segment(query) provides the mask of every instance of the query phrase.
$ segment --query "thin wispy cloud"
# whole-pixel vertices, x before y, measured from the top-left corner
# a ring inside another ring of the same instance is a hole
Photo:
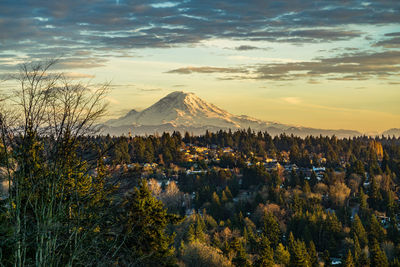
[[[285,102],[291,104],[298,104],[302,102],[300,98],[298,97],[282,97],[284,98],[280,98]]]
[[[400,51],[385,51],[387,52],[369,53],[357,53],[345,54],[336,57],[315,59],[310,61],[285,62],[279,63],[262,64],[223,68],[219,67],[185,67],[168,71],[167,73],[187,74],[196,73],[216,73],[241,74],[229,76],[229,79],[236,79],[277,80],[275,81],[323,78],[329,80],[365,80],[375,78],[381,78],[390,77],[400,73]]]
[[[68,73],[64,73],[64,75],[66,78],[73,79],[91,79],[95,78],[95,75],[82,73],[74,72],[66,72]]]

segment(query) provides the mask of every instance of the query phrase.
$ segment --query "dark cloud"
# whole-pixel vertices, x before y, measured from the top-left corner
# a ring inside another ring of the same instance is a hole
[[[29,54],[30,59],[62,53],[67,57],[84,56],[74,54],[78,51],[85,51],[95,57],[104,50],[119,50],[149,47],[167,47],[192,44],[211,38],[228,38],[238,40],[265,40],[273,42],[307,43],[346,40],[361,36],[361,32],[348,29],[348,25],[358,25],[400,23],[400,4],[399,0],[365,1],[358,0],[340,1],[317,1],[293,0],[271,1],[252,0],[246,1],[233,0],[217,1],[213,0],[168,2],[148,0],[120,0],[118,5],[116,1],[82,0],[57,1],[37,0],[1,0],[0,5],[0,52],[9,53],[15,51]],[[50,50],[41,54],[36,51],[46,49]],[[242,45],[241,50],[252,49]]]
[[[388,39],[380,41],[375,44],[375,46],[381,46],[387,48],[400,48],[400,37],[396,37],[394,38]],[[394,34],[393,36],[395,36]]]
[[[219,79],[245,79],[268,80],[274,80],[278,81],[303,79],[306,78],[313,82],[313,78],[324,78],[332,80],[365,80],[375,77],[380,78],[384,78],[391,75],[400,74],[400,51],[387,51],[385,52],[344,54],[336,57],[315,59],[311,61],[265,64],[261,64],[238,68],[236,67],[227,68],[215,67],[191,67],[181,68],[169,71],[168,73],[186,74],[197,73],[218,73],[233,74],[230,76]]]
[[[400,36],[400,32],[393,32],[391,33],[386,33],[385,36]]]
[[[246,72],[245,69],[237,68],[229,68],[215,67],[211,67],[206,66],[202,67],[188,67],[180,68],[168,71],[167,73],[187,74],[198,73],[241,73]]]
[[[321,29],[315,29],[311,30],[304,30],[294,31],[289,34],[292,36],[298,36],[304,38],[310,38],[314,40],[324,40],[335,41],[351,39],[355,37],[359,37],[362,33],[358,31],[341,30]]]
[[[242,51],[252,50],[256,50],[261,49],[261,48],[254,46],[246,45],[243,45],[236,47],[235,50]]]

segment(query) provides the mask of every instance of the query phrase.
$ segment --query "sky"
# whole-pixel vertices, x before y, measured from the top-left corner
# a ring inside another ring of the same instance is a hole
[[[0,0],[0,79],[4,79],[17,70],[18,64],[31,61],[43,61],[53,58],[60,58],[56,69],[75,81],[95,85],[110,81],[111,91],[109,95],[109,117],[118,117],[132,109],[144,109],[172,91],[185,91],[194,93],[203,99],[237,115],[245,114],[263,120],[310,127],[336,129],[352,129],[367,133],[379,133],[390,128],[400,128],[400,0],[362,1],[351,0],[339,1],[284,0],[280,1],[258,0],[239,1],[235,0],[136,1],[120,0],[80,0],[58,1],[36,0]],[[4,81],[0,85],[4,91],[13,86],[11,81]]]

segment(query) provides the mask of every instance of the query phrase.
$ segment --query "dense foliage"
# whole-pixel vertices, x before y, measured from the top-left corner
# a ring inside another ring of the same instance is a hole
[[[103,95],[103,90],[91,92],[87,88],[60,83],[54,75],[45,75],[47,69],[35,65],[33,69],[23,68],[21,76],[22,89],[10,98],[20,107],[15,120],[0,108],[0,179],[1,185],[0,216],[0,262],[2,266],[274,266],[332,266],[400,266],[400,188],[400,139],[393,137],[356,137],[349,139],[322,136],[301,138],[284,134],[274,137],[265,132],[239,131],[222,131],[196,136],[176,132],[150,136],[116,137],[89,134],[95,120],[104,111],[99,101]]]
[[[115,201],[106,205],[100,229],[102,233],[98,246],[110,250],[108,259],[116,264],[151,265],[162,263],[166,265],[180,264],[190,266],[272,266],[276,264],[290,266],[316,266],[323,263],[327,265],[340,263],[344,266],[397,266],[400,249],[399,214],[400,140],[393,137],[357,137],[350,139],[338,139],[334,137],[308,137],[304,139],[285,135],[272,137],[266,133],[256,133],[249,131],[207,133],[202,136],[191,136],[187,132],[183,138],[179,133],[142,137],[115,137],[105,136],[81,137],[76,153],[87,160],[101,147],[104,151],[102,160],[111,184],[120,184],[116,192],[106,194]],[[175,215],[167,213],[166,208]],[[185,218],[183,222],[178,217]]]

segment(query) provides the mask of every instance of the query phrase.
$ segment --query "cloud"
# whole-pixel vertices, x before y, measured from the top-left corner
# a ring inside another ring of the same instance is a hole
[[[98,58],[68,58],[66,59],[61,59],[55,66],[55,68],[60,69],[64,69],[89,68],[93,68],[105,66],[105,64],[107,61],[106,59]]]
[[[138,90],[141,90],[139,91],[146,92],[156,92],[163,91],[163,89],[161,88],[143,88]]]
[[[331,80],[365,80],[373,78],[384,78],[393,75],[400,74],[400,51],[384,51],[386,52],[365,53],[359,52],[343,54],[335,57],[325,58],[317,58],[311,61],[291,62],[260,64],[237,67],[185,67],[169,71],[167,73],[189,74],[194,73],[219,73],[232,74],[232,76],[221,78],[224,79],[238,80],[243,79],[268,80],[285,81],[291,80],[306,79],[325,78]]]
[[[95,75],[81,73],[75,72],[66,72],[68,73],[64,73],[64,76],[69,79],[82,79],[91,78],[89,79],[95,78]]]
[[[234,56],[229,56],[226,58],[233,60],[237,60],[249,62],[249,61],[260,62],[279,63],[299,62],[303,62],[305,60],[296,60],[289,58],[276,58],[270,57],[248,56],[236,55]]]
[[[114,88],[129,87],[135,87],[138,85],[134,84],[111,84],[110,87]]]
[[[76,0],[62,1],[32,0],[2,0],[0,4],[0,51],[31,54],[30,58],[39,58],[44,55],[33,51],[50,49],[47,54],[62,53],[66,57],[84,56],[77,51],[85,51],[93,56],[106,50],[127,50],[135,48],[167,48],[173,46],[196,44],[204,40],[225,39],[251,41],[264,40],[272,42],[304,43],[325,42],[348,40],[362,36],[362,32],[355,30],[358,25],[400,24],[400,2],[396,0],[368,1],[353,0],[345,1],[304,1],[296,0],[266,1],[252,0],[248,1],[216,0],[165,2],[150,0],[125,0],[120,2],[91,0],[84,1]],[[256,49],[256,46],[244,46],[236,47],[242,51]]]
[[[313,40],[327,41],[325,40],[333,41],[346,40],[361,36],[362,32],[358,31],[343,30],[329,29],[310,29],[308,30],[299,30],[290,32],[289,35],[304,38],[302,39],[310,38]]]
[[[390,33],[386,33],[385,36],[400,36],[400,32],[392,32]]]
[[[308,82],[310,84],[320,84],[321,82],[317,80],[313,79],[309,79]]]
[[[242,45],[237,47],[236,46],[235,50],[242,51],[254,50],[263,49],[255,46],[247,45]]]
[[[107,96],[106,99],[110,104],[115,104],[116,105],[120,104],[120,102],[114,98],[110,96]]]
[[[387,48],[400,48],[400,37],[396,37],[394,38],[388,39],[380,41],[375,44],[375,46],[381,46]]]
[[[184,74],[201,73],[241,73],[245,72],[245,70],[238,68],[233,68],[213,67],[205,66],[203,67],[185,67],[172,70],[165,72],[168,73]]]
[[[284,101],[290,104],[298,104],[302,102],[300,98],[296,97],[282,97],[284,98],[280,98]]]

